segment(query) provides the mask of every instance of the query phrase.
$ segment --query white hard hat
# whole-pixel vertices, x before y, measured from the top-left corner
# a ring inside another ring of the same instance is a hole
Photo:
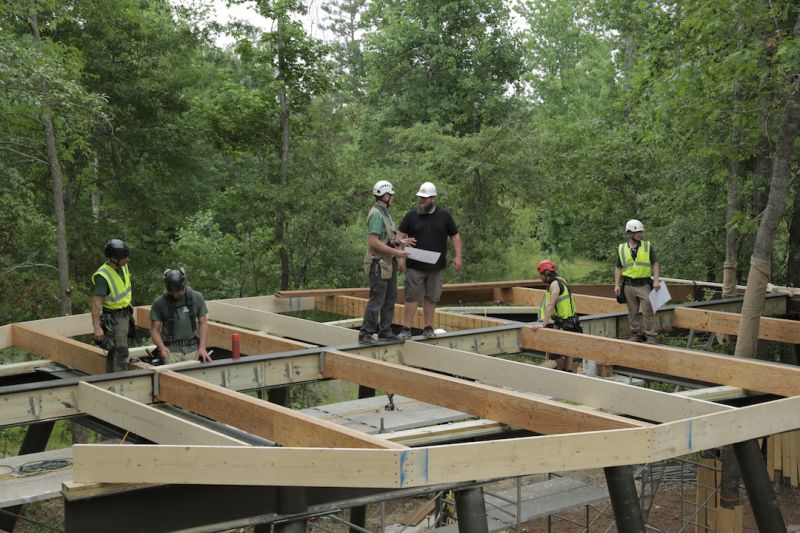
[[[389,181],[385,180],[381,180],[376,182],[373,188],[373,195],[377,197],[381,197],[387,193],[392,195],[396,194],[393,185]]]
[[[426,182],[421,185],[419,190],[416,194],[416,196],[424,198],[434,197],[437,196],[437,192],[436,188],[434,184],[430,182]]]
[[[434,330],[435,335],[439,335],[447,333],[448,332],[444,329],[442,328],[438,328]]]
[[[644,228],[641,221],[634,219],[632,219],[627,221],[625,228],[625,232],[643,232]]]

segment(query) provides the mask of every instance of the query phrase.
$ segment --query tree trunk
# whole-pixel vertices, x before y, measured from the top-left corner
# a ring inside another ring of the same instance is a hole
[[[789,228],[788,253],[787,280],[787,285],[795,287],[800,287],[800,183],[795,179],[794,186],[794,197],[793,208]]]
[[[284,198],[287,180],[289,163],[289,112],[286,91],[286,68],[282,41],[283,37],[285,14],[281,14],[278,18],[277,30],[279,35],[278,40],[278,79],[282,81],[279,91],[281,134],[281,147],[280,186],[277,220],[276,237],[281,269],[281,279],[280,284],[281,290],[287,290],[289,286],[289,255],[286,240],[286,205]]]
[[[737,274],[737,265],[739,233],[732,223],[738,203],[739,171],[738,151],[740,136],[739,128],[734,124],[732,131],[732,143],[735,155],[729,159],[729,188],[727,196],[726,214],[725,249],[725,261],[723,266],[722,297],[729,298],[736,296]]]
[[[759,324],[765,301],[766,286],[770,279],[770,273],[776,229],[785,210],[791,176],[792,153],[800,128],[800,73],[795,73],[791,82],[792,92],[788,94],[780,126],[778,131],[775,151],[773,156],[771,184],[766,207],[764,211],[754,245],[737,339],[735,355],[742,357],[754,357],[757,351]],[[795,37],[800,36],[800,17],[798,17],[793,32]]]
[[[60,293],[61,315],[70,315],[72,310],[67,245],[63,187],[63,182],[51,112],[47,102],[49,91],[47,83],[43,81],[41,85],[41,92],[43,99],[42,122],[44,129],[48,163],[53,184],[53,201],[56,224],[57,265]],[[41,48],[41,38],[38,26],[38,19],[36,1],[32,0],[29,20],[36,48]]]

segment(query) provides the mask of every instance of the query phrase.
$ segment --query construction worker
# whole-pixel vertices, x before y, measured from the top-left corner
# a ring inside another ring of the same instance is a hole
[[[370,293],[359,335],[359,342],[363,344],[375,344],[381,340],[395,340],[399,338],[392,332],[392,323],[397,294],[397,259],[408,255],[402,248],[406,245],[412,245],[416,243],[415,239],[398,239],[394,223],[389,211],[395,192],[393,185],[385,180],[379,180],[373,187],[374,204],[369,211],[367,217],[368,249],[363,265],[364,271],[369,277]],[[378,334],[378,341],[374,337],[374,333]]]
[[[153,302],[150,312],[151,328],[151,336],[158,349],[160,355],[166,364],[196,359],[206,363],[212,360],[207,350],[208,326],[206,303],[201,293],[193,290],[186,285],[186,276],[183,269],[169,269],[164,272],[165,291]]]
[[[433,325],[436,305],[441,296],[443,283],[443,274],[447,264],[447,238],[451,239],[454,250],[454,270],[459,273],[462,268],[462,242],[455,223],[450,213],[436,205],[437,189],[433,183],[424,182],[416,194],[419,199],[417,207],[406,214],[399,225],[399,233],[402,238],[409,237],[415,238],[419,249],[441,253],[436,263],[427,263],[409,258],[400,260],[400,269],[406,272],[405,285],[404,325],[398,336],[403,339],[411,337],[411,329],[419,301],[423,300],[423,334],[425,338],[435,338],[436,334]]]
[[[538,322],[530,323],[528,327],[535,329],[550,327],[557,329],[581,333],[582,332],[573,297],[566,281],[557,275],[557,266],[552,260],[546,259],[539,262],[537,268],[540,278],[547,286],[538,313]],[[568,371],[572,371],[572,358],[560,356],[556,360],[556,368]]]
[[[135,325],[132,330],[133,317],[131,304],[132,296],[131,278],[128,266],[129,260],[129,249],[126,243],[119,239],[110,239],[105,246],[104,253],[106,260],[92,275],[92,282],[94,286],[91,312],[95,342],[107,350],[106,372],[118,372],[126,370],[129,353],[128,344],[128,336],[135,331]]]
[[[614,273],[615,281],[614,292],[618,299],[627,303],[628,315],[631,334],[629,340],[636,342],[645,341],[650,344],[658,344],[655,328],[654,313],[649,296],[651,290],[659,290],[661,286],[659,280],[660,266],[655,250],[650,241],[643,240],[644,226],[639,220],[632,219],[627,221],[625,228],[628,240],[618,246]],[[639,315],[640,311],[644,318],[644,328]]]

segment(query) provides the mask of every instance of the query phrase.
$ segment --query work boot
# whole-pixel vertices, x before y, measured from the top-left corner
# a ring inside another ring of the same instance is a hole
[[[628,340],[632,342],[641,342],[645,341],[645,336],[639,333],[635,333],[631,334]]]
[[[655,337],[647,337],[646,341],[644,341],[648,344],[654,345],[658,345],[659,343],[657,338]]]
[[[432,327],[430,326],[425,326],[422,333],[425,338],[428,339],[433,339],[437,337],[437,336]]]
[[[412,337],[412,333],[411,329],[407,327],[403,327],[397,335],[397,338],[404,341]]]
[[[368,345],[375,345],[379,343],[372,334],[360,334],[358,338],[358,342],[361,344]]]
[[[379,333],[378,335],[378,339],[381,340],[395,341],[400,339],[398,337],[393,331],[389,330],[389,331]]]

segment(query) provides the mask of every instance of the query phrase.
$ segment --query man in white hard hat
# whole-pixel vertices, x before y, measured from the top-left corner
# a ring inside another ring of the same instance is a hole
[[[407,244],[414,245],[414,239],[398,239],[394,223],[389,211],[395,192],[393,185],[384,179],[374,184],[373,191],[375,202],[367,216],[368,250],[363,263],[364,272],[369,276],[370,292],[358,340],[362,344],[376,344],[382,340],[398,340],[392,330],[393,315],[397,296],[397,260],[408,255],[402,248]],[[378,333],[378,341],[374,337],[374,333]]]
[[[650,290],[660,290],[660,265],[653,247],[649,241],[643,240],[644,226],[639,220],[631,219],[626,223],[625,230],[628,240],[618,246],[614,273],[615,279],[614,293],[618,300],[626,302],[631,333],[630,340],[637,342],[645,341],[650,344],[658,344],[655,328],[654,312],[649,298]],[[644,318],[643,326],[639,314],[640,310]]]
[[[455,255],[453,265],[456,273],[462,270],[462,242],[455,223],[450,213],[436,205],[437,191],[434,183],[424,182],[416,194],[419,199],[417,208],[410,210],[403,218],[398,228],[400,236],[415,238],[417,248],[441,253],[436,263],[427,263],[409,258],[400,261],[400,268],[406,272],[405,289],[404,325],[398,336],[403,339],[411,337],[411,327],[417,310],[418,302],[423,300],[423,335],[427,338],[435,338],[436,334],[433,328],[433,322],[436,305],[441,296],[444,270],[447,265],[447,238],[451,239]]]

